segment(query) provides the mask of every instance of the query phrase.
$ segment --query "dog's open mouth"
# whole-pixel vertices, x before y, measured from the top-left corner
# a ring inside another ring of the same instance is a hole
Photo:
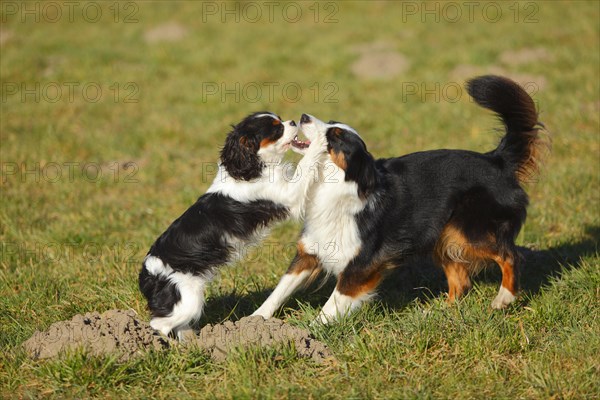
[[[311,142],[309,141],[311,140],[302,141],[298,139],[298,136],[295,136],[291,143],[292,146],[298,149],[302,149],[301,150],[308,148]]]

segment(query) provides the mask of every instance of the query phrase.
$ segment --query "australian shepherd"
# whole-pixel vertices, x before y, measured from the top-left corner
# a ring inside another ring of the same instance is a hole
[[[448,300],[452,301],[460,297],[471,286],[470,277],[492,260],[502,270],[502,282],[498,294],[490,305],[496,309],[504,308],[516,299],[521,260],[514,242],[525,220],[528,198],[523,186],[534,177],[549,143],[542,134],[535,105],[530,96],[517,84],[506,78],[495,76],[481,76],[466,83],[468,92],[478,104],[495,112],[504,123],[505,133],[496,149],[485,153],[463,150],[439,150],[419,152],[396,158],[374,159],[356,130],[345,124],[333,121],[325,123],[312,116],[303,115],[300,128],[309,136],[326,135],[328,155],[322,171],[330,169],[336,172],[310,189],[312,201],[307,204],[305,224],[297,247],[297,253],[286,273],[267,300],[254,314],[269,318],[295,290],[323,270],[337,277],[336,288],[318,316],[318,321],[329,322],[356,309],[372,295],[388,270],[413,261],[416,257],[431,256],[444,271],[448,282]]]

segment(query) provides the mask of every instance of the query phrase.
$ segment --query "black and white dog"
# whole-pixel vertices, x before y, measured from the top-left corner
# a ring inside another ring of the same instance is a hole
[[[181,333],[190,327],[191,322],[200,319],[204,304],[204,291],[219,267],[235,261],[245,246],[257,242],[268,233],[268,227],[273,223],[290,217],[297,218],[302,215],[310,186],[315,180],[313,171],[318,169],[318,159],[326,157],[326,141],[323,133],[308,134],[309,141],[304,142],[297,140],[298,129],[294,121],[282,121],[280,117],[270,112],[261,112],[250,115],[234,127],[228,135],[221,153],[221,160],[217,175],[209,189],[162,234],[151,247],[144,261],[139,277],[139,287],[148,301],[148,306],[152,314],[151,326],[166,335],[172,332],[181,338]],[[285,174],[290,169],[282,161],[283,155],[290,148],[304,154],[293,175]]]
[[[514,242],[525,220],[528,197],[523,186],[537,171],[540,158],[549,144],[539,132],[540,125],[534,102],[524,90],[511,80],[496,76],[484,76],[468,81],[467,90],[478,104],[498,113],[507,131],[497,148],[484,154],[463,150],[440,150],[419,152],[396,158],[374,160],[356,131],[347,125],[332,121],[325,123],[313,117],[302,118],[301,129],[308,135],[327,135],[329,159],[323,164],[323,171],[334,168],[334,178],[311,187],[311,202],[307,204],[305,224],[297,248],[297,255],[271,295],[254,314],[269,318],[298,287],[306,283],[322,269],[337,277],[337,286],[319,315],[318,320],[328,322],[356,309],[371,296],[388,270],[409,262],[415,256],[432,256],[445,272],[449,288],[449,302],[459,297],[470,287],[470,275],[490,261],[497,263],[502,270],[502,283],[498,294],[492,303],[492,308],[502,308],[514,301],[517,293],[520,257]]]

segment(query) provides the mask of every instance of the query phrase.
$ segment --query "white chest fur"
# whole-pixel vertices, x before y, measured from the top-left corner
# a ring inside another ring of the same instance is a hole
[[[354,216],[363,209],[364,204],[357,194],[357,183],[344,181],[344,172],[335,166],[331,161],[327,161],[324,166],[323,171],[327,172],[334,168],[338,170],[335,174],[325,175],[321,182],[312,186],[311,201],[307,204],[306,219],[301,242],[308,253],[316,255],[319,259],[325,271],[335,275],[339,274],[358,253],[361,243],[359,232]]]

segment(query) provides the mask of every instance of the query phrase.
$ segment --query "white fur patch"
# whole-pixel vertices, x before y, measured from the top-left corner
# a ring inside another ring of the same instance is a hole
[[[363,302],[371,296],[363,296],[355,298],[341,294],[336,288],[323,307],[316,320],[324,324],[333,322],[359,308]]]
[[[513,302],[517,298],[510,291],[503,286],[501,286],[498,294],[494,300],[493,300],[491,305],[493,309],[500,309],[504,308]]]
[[[300,286],[310,277],[311,271],[304,270],[297,274],[285,274],[267,300],[252,314],[254,316],[259,315],[266,319],[271,318],[273,315],[298,288]]]
[[[151,274],[155,276],[161,275],[166,277],[172,274],[173,270],[168,264],[164,264],[162,260],[155,256],[149,255],[144,259],[144,264],[147,271]]]
[[[275,114],[271,113],[262,113],[264,114],[259,114],[254,117],[254,118],[271,117],[278,120],[280,119]]]
[[[322,174],[322,180],[312,188],[311,195],[312,201],[307,204],[306,219],[301,242],[308,253],[316,255],[327,273],[338,275],[356,255],[361,247],[361,242],[358,227],[355,220],[355,215],[363,209],[364,203],[358,196],[356,182],[345,182],[344,171],[328,159],[324,164]]]
[[[291,142],[298,133],[298,126],[291,126],[291,121],[283,121],[284,131],[282,137],[277,141],[259,149],[257,154],[258,154],[263,162],[268,163],[280,163],[283,155],[291,146]]]
[[[199,319],[202,313],[204,304],[204,292],[206,285],[213,277],[202,277],[178,272],[174,272],[169,276],[169,280],[175,285],[181,296],[181,300],[175,304],[170,316],[153,318],[150,323],[151,327],[161,332],[166,335],[173,330],[177,333],[188,329],[191,322]]]
[[[338,127],[346,131],[352,132],[353,133],[360,137],[359,133],[353,128],[345,124],[341,123],[338,123],[330,125],[330,127]]]

